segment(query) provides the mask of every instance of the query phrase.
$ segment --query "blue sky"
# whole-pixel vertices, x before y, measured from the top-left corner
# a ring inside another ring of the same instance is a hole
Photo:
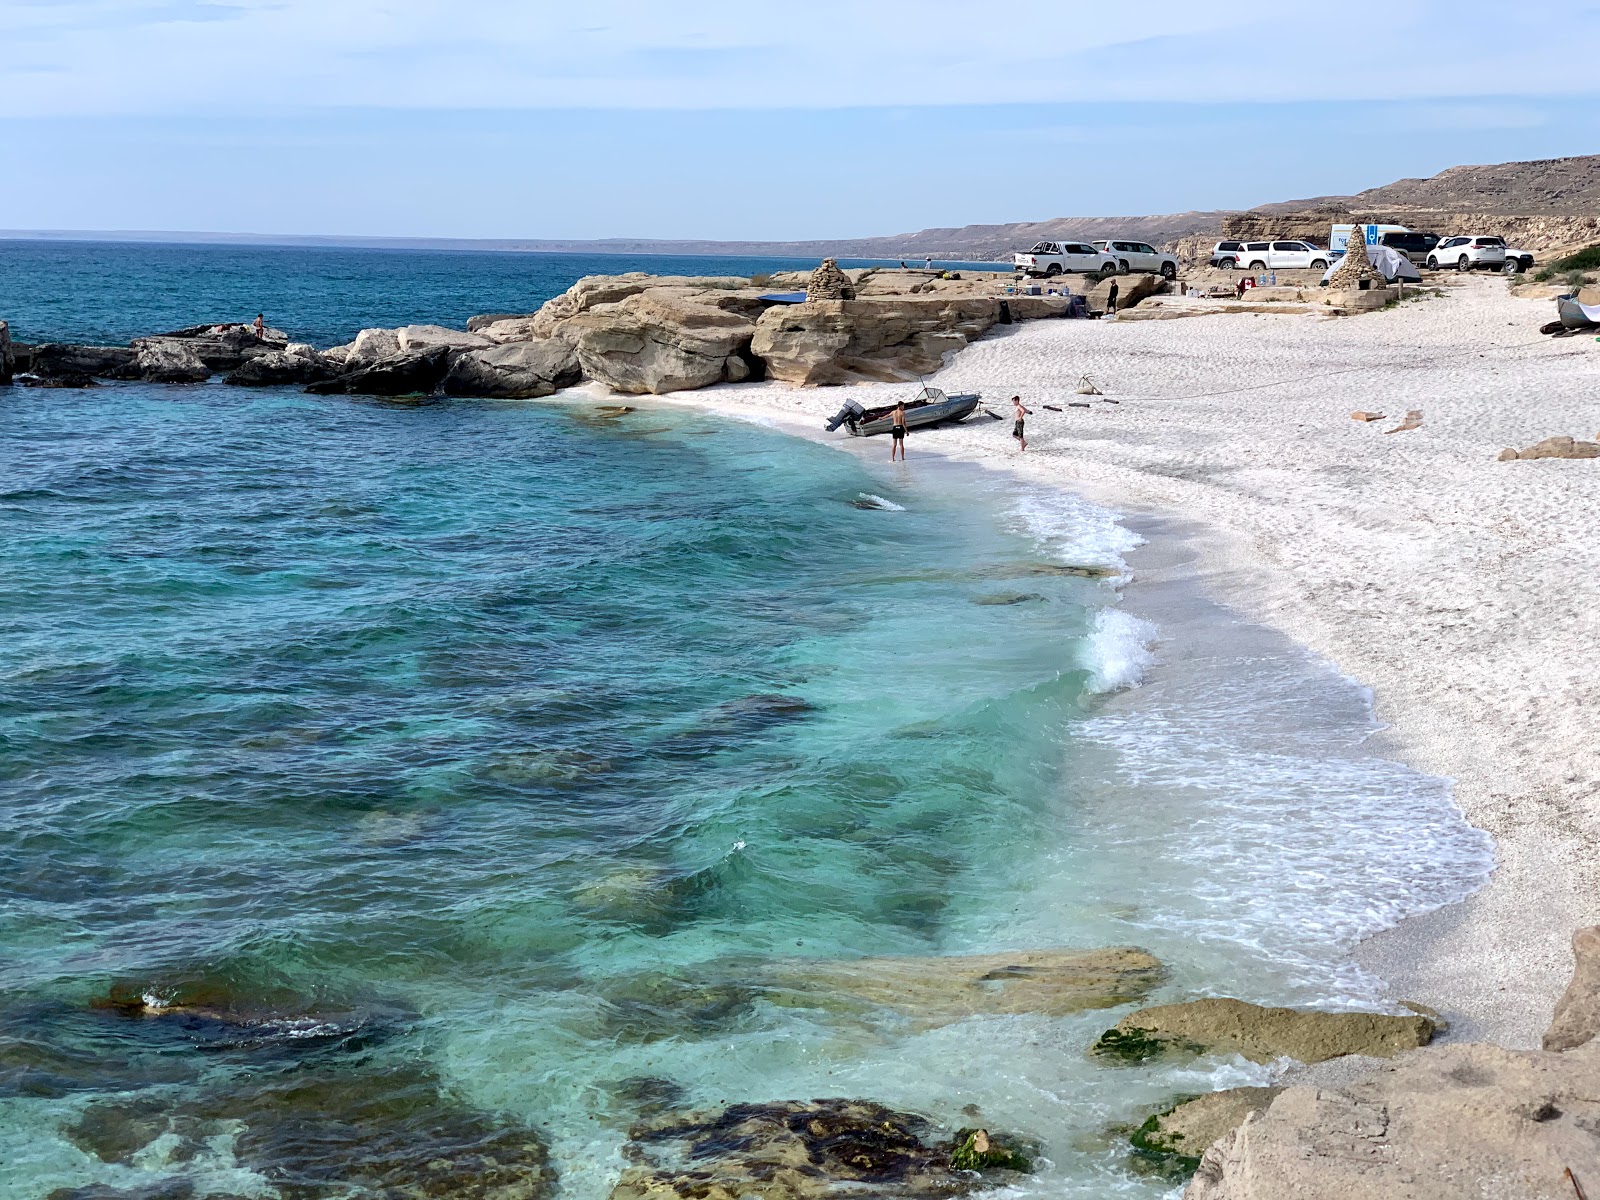
[[[5,62],[0,68],[0,228],[195,230],[402,236],[803,238],[890,233],[935,225],[1231,207],[1370,186],[1456,164],[1600,152],[1600,4],[1397,1],[1382,6],[1252,0],[1103,6],[1064,0],[979,4],[946,0],[704,0],[547,3],[542,0],[0,0]]]

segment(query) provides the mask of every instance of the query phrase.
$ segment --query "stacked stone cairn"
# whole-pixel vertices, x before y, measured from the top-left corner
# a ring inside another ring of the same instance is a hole
[[[806,289],[807,303],[822,300],[852,300],[856,298],[855,288],[849,277],[840,270],[834,258],[826,258],[812,274]]]
[[[1372,285],[1366,281],[1381,280],[1378,271],[1372,265],[1366,250],[1366,234],[1364,225],[1357,224],[1352,227],[1343,260],[1328,281],[1329,289],[1357,290]]]

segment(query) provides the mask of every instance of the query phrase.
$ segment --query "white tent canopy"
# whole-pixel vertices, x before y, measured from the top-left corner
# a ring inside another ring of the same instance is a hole
[[[1404,254],[1387,246],[1367,244],[1365,248],[1370,262],[1390,283],[1397,279],[1409,282],[1421,282],[1421,277],[1416,268]],[[1338,268],[1339,262],[1335,261],[1324,274],[1322,282],[1326,283]]]

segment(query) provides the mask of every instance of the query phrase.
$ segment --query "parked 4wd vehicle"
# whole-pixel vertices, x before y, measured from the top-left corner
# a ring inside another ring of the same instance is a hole
[[[1119,267],[1116,259],[1090,244],[1081,242],[1046,240],[1038,243],[1027,252],[1014,254],[1014,268],[1031,276],[1049,277],[1067,273],[1079,273],[1107,276],[1118,273]]]
[[[1507,257],[1506,245],[1502,238],[1493,236],[1457,236],[1444,239],[1428,256],[1426,265],[1434,269],[1453,267],[1463,272],[1484,266],[1498,271],[1503,268]]]
[[[1521,249],[1508,247],[1506,251],[1506,258],[1505,269],[1507,273],[1530,271],[1536,261],[1533,253]]]
[[[1157,250],[1147,243],[1128,240],[1101,240],[1091,243],[1098,249],[1114,257],[1122,274],[1130,271],[1156,273],[1168,280],[1176,279],[1179,265],[1175,256]]]
[[[1411,231],[1382,233],[1379,243],[1405,255],[1415,265],[1424,265],[1441,240],[1435,235]]]
[[[1234,243],[1240,249],[1223,254],[1219,251],[1213,253],[1213,263],[1230,269],[1241,266],[1250,270],[1285,269],[1325,269],[1331,260],[1328,252],[1306,242],[1278,240]]]
[[[1230,269],[1236,269],[1240,264],[1240,259],[1244,250],[1245,243],[1237,240],[1226,240],[1216,243],[1209,261],[1211,267]]]

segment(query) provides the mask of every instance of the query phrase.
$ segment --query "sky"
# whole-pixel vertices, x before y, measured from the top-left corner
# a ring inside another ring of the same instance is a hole
[[[412,237],[801,239],[887,234],[934,226],[1226,208],[1360,189],[1457,165],[1600,152],[1600,1],[1393,0],[1383,5],[1294,0],[1146,0],[1135,6],[1077,0],[656,0],[0,0],[0,229],[165,230]]]

